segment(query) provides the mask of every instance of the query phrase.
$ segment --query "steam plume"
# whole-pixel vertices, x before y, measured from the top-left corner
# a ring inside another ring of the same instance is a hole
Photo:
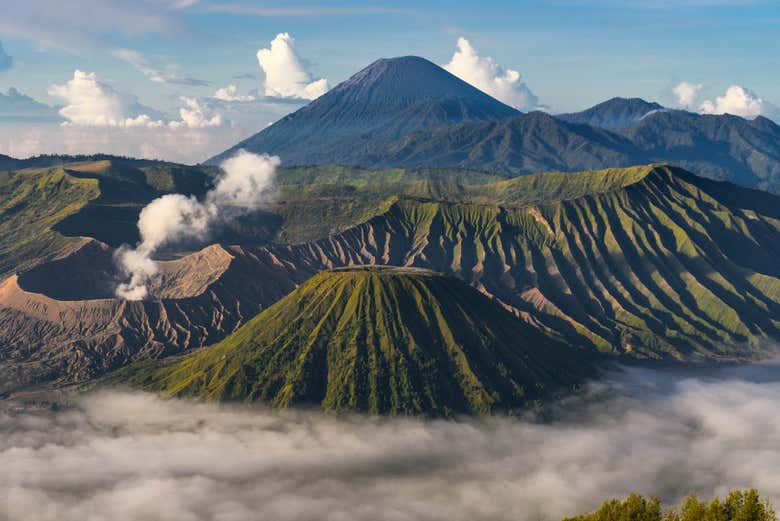
[[[240,150],[237,154],[222,163],[220,175],[212,188],[201,202],[193,196],[178,194],[167,194],[152,201],[140,213],[138,224],[141,241],[135,248],[121,247],[116,254],[117,263],[128,279],[117,287],[116,296],[128,300],[140,300],[148,295],[147,283],[158,273],[158,267],[152,256],[162,247],[178,241],[189,239],[205,240],[215,221],[229,219],[255,209],[270,200],[276,169],[281,163],[277,156],[259,155]]]

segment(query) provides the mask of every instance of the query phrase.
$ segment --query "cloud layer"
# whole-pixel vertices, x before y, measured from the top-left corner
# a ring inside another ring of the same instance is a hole
[[[307,100],[296,98],[281,99],[258,96],[254,90],[242,95],[234,84],[219,89],[210,97],[179,96],[178,115],[171,116],[139,103],[134,95],[120,91],[93,72],[75,70],[72,78],[60,84],[51,85],[47,93],[61,102],[60,106],[54,109],[12,89],[6,95],[0,94],[0,153],[22,158],[40,154],[80,154],[105,153],[189,163],[200,162],[226,149],[303,105]],[[159,71],[150,69],[145,72],[153,79]],[[168,77],[162,79],[170,84],[173,80]],[[64,120],[64,125],[56,125]]]
[[[511,69],[504,69],[493,61],[492,58],[480,56],[467,39],[460,37],[457,42],[457,49],[449,63],[442,66],[449,72],[486,93],[507,104],[521,110],[531,110],[539,108],[539,99],[531,91],[524,82],[520,81],[521,76],[518,71]]]
[[[36,123],[30,118],[19,121],[20,111],[15,109],[0,115],[0,153],[21,158],[44,153],[63,154],[80,154],[103,153],[187,163],[200,162],[233,146],[243,139],[301,106],[301,101],[293,102],[261,99],[251,102],[228,102],[211,98],[194,98],[205,111],[205,121],[212,121],[218,113],[223,123],[219,126],[203,126],[193,127],[182,124],[157,126],[97,126],[69,124],[62,126],[56,123],[62,119],[55,109],[48,110],[49,123]],[[4,98],[0,98],[0,112],[3,108]],[[184,110],[192,112],[191,108],[183,106]]]
[[[279,33],[271,43],[270,48],[258,49],[257,56],[258,63],[265,74],[264,91],[266,96],[285,98],[294,98],[312,100],[327,92],[329,87],[326,79],[320,79],[314,80],[311,75],[306,69],[295,49],[295,40],[289,33]]]
[[[102,153],[150,159],[159,159],[190,164],[202,161],[234,145],[255,130],[255,126],[229,126],[193,128],[149,127],[110,127],[46,124],[23,122],[12,122],[0,125],[0,153],[19,158],[24,158],[40,154],[93,154]],[[261,121],[265,114],[254,114]],[[272,116],[268,112],[268,121],[279,116]]]
[[[14,87],[10,87],[5,94],[0,91],[0,122],[8,122],[17,123],[21,121],[62,122],[62,118],[55,108],[39,102],[21,92]]]
[[[47,414],[0,415],[0,518],[47,521],[218,520],[274,519],[279,521],[326,520],[476,520],[551,521],[596,507],[604,498],[638,491],[671,502],[693,490],[704,496],[724,493],[728,488],[755,486],[777,504],[780,499],[780,424],[777,367],[748,369],[735,374],[692,378],[632,370],[608,386],[595,387],[591,395],[563,405],[560,420],[547,424],[511,419],[467,420],[456,422],[325,416],[314,412],[274,412],[263,409],[241,409],[163,400],[144,394],[102,393],[82,399],[79,409]]]

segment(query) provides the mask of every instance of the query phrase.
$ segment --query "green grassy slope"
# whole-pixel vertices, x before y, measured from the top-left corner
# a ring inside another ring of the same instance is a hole
[[[346,167],[294,167],[280,170],[277,182],[279,189],[278,200],[270,210],[281,219],[274,240],[286,243],[302,243],[326,237],[357,225],[385,212],[397,201],[409,199],[460,202],[515,207],[574,198],[620,188],[645,175],[647,167],[613,169],[583,173],[574,177],[564,173],[547,173],[506,180],[501,176],[465,170],[449,169],[405,170],[401,169],[372,171]]]
[[[157,196],[168,192],[204,194],[215,169],[160,163],[147,163],[114,159],[65,163],[61,165],[31,168],[16,171],[0,172],[0,277],[25,264],[54,253],[73,241],[73,237],[94,237],[114,245],[138,240],[137,219],[142,207]]]
[[[83,236],[95,238],[114,246],[138,241],[137,219],[141,209],[157,196],[172,192],[203,196],[217,172],[215,167],[187,166],[168,163],[110,158],[106,159],[78,161],[0,173],[0,233],[0,275],[8,272],[26,262],[55,252],[75,237]],[[335,166],[280,168],[277,180],[279,195],[277,204],[269,211],[262,211],[233,221],[217,231],[213,239],[231,243],[262,243],[272,240],[284,242],[302,242],[327,236],[358,224],[386,211],[402,192],[427,193],[437,191],[436,185],[451,187],[451,192],[465,184],[486,183],[504,179],[500,176],[481,172],[439,169],[409,171],[401,169],[374,171]]]
[[[417,266],[454,274],[472,284],[480,286],[573,343],[631,356],[688,359],[725,359],[753,354],[764,339],[780,339],[780,224],[780,197],[705,180],[681,170],[660,165],[629,170],[567,175],[564,190],[575,195],[596,184],[598,191],[563,201],[528,204],[533,200],[545,200],[547,188],[530,197],[529,177],[498,183],[498,187],[514,183],[515,198],[503,196],[503,204],[482,204],[488,187],[475,187],[476,197],[456,202],[403,197],[385,213],[343,233],[298,247],[276,247],[276,254],[311,269],[348,264],[384,264]]]
[[[61,168],[34,169],[17,172],[0,172],[0,275],[7,273],[25,262],[53,253],[63,247],[72,240],[52,230],[53,226],[68,216],[73,215],[100,195],[97,181],[89,179],[80,179],[70,176]]]
[[[450,193],[465,185],[485,184],[502,180],[503,176],[474,171],[453,169],[430,169],[416,170],[394,169],[374,171],[338,166],[280,168],[277,174],[276,183],[278,190],[276,201],[268,211],[260,211],[227,223],[216,231],[215,240],[233,243],[262,243],[270,240],[297,243],[324,237],[360,223],[387,210],[400,193],[436,193],[444,185]],[[98,179],[100,188],[100,196],[56,226],[66,236],[90,236],[114,246],[124,243],[134,243],[138,240],[137,219],[142,207],[161,194],[174,192],[201,196],[208,188],[217,171],[216,167],[188,166],[165,163],[147,163],[115,160],[68,163],[63,166],[73,176]]]
[[[278,192],[275,202],[267,209],[228,223],[217,231],[214,240],[231,243],[263,243],[267,242],[302,243],[326,237],[357,225],[385,212],[400,198],[458,201],[515,206],[569,198],[609,189],[628,180],[638,169],[596,172],[578,177],[576,183],[566,177],[570,174],[553,173],[508,180],[498,175],[459,169],[424,169],[414,170],[394,169],[374,171],[339,166],[281,168],[276,181]],[[114,246],[138,241],[137,219],[142,208],[153,199],[165,193],[175,192],[200,196],[206,191],[217,170],[212,167],[191,167],[166,163],[145,163],[115,159],[66,163],[58,168],[71,178],[97,180],[99,194],[50,225],[64,236],[90,236]]]
[[[100,195],[80,210],[57,224],[56,230],[67,236],[89,236],[116,247],[124,243],[135,243],[138,239],[137,220],[141,209],[152,200],[166,193],[180,193],[199,196],[204,194],[217,171],[213,168],[193,167],[168,163],[158,163],[146,164],[141,162],[113,160],[67,163],[62,166],[70,176],[86,179],[93,179],[98,182]]]
[[[489,298],[453,278],[417,270],[358,268],[321,273],[263,312],[223,342],[163,367],[150,363],[125,369],[116,379],[176,396],[194,396],[218,400],[264,401],[275,406],[312,405],[335,411],[363,411],[386,414],[423,414],[446,416],[461,413],[487,413],[533,406],[537,400],[574,387],[581,378],[593,374],[581,355],[547,338],[520,321]]]
[[[288,265],[306,274],[349,264],[412,265],[450,273],[493,294],[547,330],[576,345],[635,356],[686,359],[730,359],[755,353],[765,339],[780,340],[780,197],[696,177],[680,169],[653,165],[573,174],[544,174],[506,180],[478,172],[439,170],[409,172],[408,180],[396,170],[375,172],[339,167],[282,169],[277,203],[271,209],[233,224],[229,234],[215,237],[230,243],[263,245]],[[53,252],[68,241],[56,232],[112,238],[112,243],[133,242],[138,211],[146,200],[169,190],[204,191],[211,173],[204,169],[154,164],[140,165],[95,161],[0,175],[0,203],[3,231],[0,241],[0,274],[26,260]]]
[[[293,185],[313,185],[320,184],[361,186],[383,184],[397,184],[428,180],[437,181],[445,181],[462,185],[472,185],[485,184],[502,180],[504,175],[472,170],[445,168],[411,169],[397,168],[378,170],[363,169],[356,167],[333,165],[324,166],[297,166],[280,168],[277,175],[277,184],[282,186]]]

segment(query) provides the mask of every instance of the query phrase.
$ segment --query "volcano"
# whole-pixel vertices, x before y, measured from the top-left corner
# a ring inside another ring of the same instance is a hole
[[[519,114],[517,110],[504,104],[465,82],[428,60],[413,56],[378,60],[311,103],[210,160],[210,164],[216,164],[243,148],[252,152],[280,155],[285,165],[350,163],[356,149],[389,142],[413,132],[448,124],[494,120]]]
[[[227,401],[262,402],[280,407],[311,406],[333,411],[354,411],[396,415],[417,414],[445,417],[460,414],[485,414],[537,406],[537,401],[574,388],[591,372],[584,353],[556,342],[517,318],[490,298],[455,278],[420,269],[381,267],[354,267],[320,273],[221,342],[160,368],[161,362],[150,362],[124,370],[119,380],[172,395]]]

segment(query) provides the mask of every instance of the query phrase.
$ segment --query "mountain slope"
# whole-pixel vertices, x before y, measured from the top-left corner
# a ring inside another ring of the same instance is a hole
[[[523,175],[547,171],[576,171],[598,169],[606,165],[627,166],[644,163],[640,152],[625,138],[594,127],[567,123],[542,112],[533,112],[495,121],[448,126],[413,133],[386,146],[379,146],[362,159],[356,155],[354,160],[359,164],[428,167],[442,165],[499,172],[511,175]]]
[[[545,329],[560,334],[571,343],[630,356],[692,360],[750,357],[761,351],[763,340],[780,340],[780,268],[775,260],[780,254],[780,197],[700,178],[677,168],[655,166],[580,174],[547,174],[519,178],[471,190],[457,202],[405,199],[364,224],[328,238],[301,245],[268,247],[276,259],[312,270],[352,264],[384,264],[419,267],[451,273],[498,298]],[[566,198],[560,187],[566,188],[572,199],[550,201],[544,191]]]
[[[636,98],[613,98],[584,111],[552,117],[535,114],[522,115],[422,58],[404,57],[377,61],[315,101],[208,161],[214,165],[240,148],[280,155],[285,165],[313,165],[340,164],[368,168],[407,167],[459,167],[515,175],[543,172],[624,167],[660,161],[682,167],[699,175],[780,193],[780,127],[764,117],[751,121],[729,115],[707,116],[674,110]]]
[[[664,111],[648,115],[631,128],[625,130],[624,134],[636,147],[653,160],[673,163],[703,176],[719,180],[727,180],[744,186],[753,187],[780,193],[780,127],[766,118],[760,118],[753,121],[730,115],[703,115],[682,111]]]
[[[4,171],[13,170],[18,168],[21,162],[15,158],[1,154],[0,155],[0,171]]]
[[[310,237],[293,243],[215,245],[161,264],[161,276],[153,281],[150,301],[127,303],[111,298],[111,248],[82,247],[0,283],[0,380],[5,373],[17,387],[23,370],[27,384],[49,380],[56,385],[86,379],[133,361],[170,355],[217,342],[310,277],[323,270],[352,265],[413,266],[450,274],[493,296],[529,324],[573,346],[627,358],[646,358],[694,361],[741,360],[766,354],[766,344],[780,339],[780,196],[700,178],[678,168],[655,165],[593,172],[538,174],[474,185],[447,182],[439,178],[417,177],[411,184],[385,184],[399,174],[395,170],[382,173],[333,168],[316,183],[318,170],[292,170],[273,214],[289,237]],[[488,180],[475,173],[462,173],[462,180]]]
[[[648,102],[639,98],[613,98],[583,111],[575,113],[561,114],[555,117],[571,123],[585,124],[612,131],[621,131],[630,127],[652,112],[666,110],[660,104],[653,102]]]
[[[498,119],[517,114],[516,110],[498,101],[423,58],[408,56],[399,58],[378,60],[309,104],[208,161],[209,165],[217,163],[240,148],[259,153],[269,153],[281,156],[285,165],[347,163],[354,150],[391,141],[411,132],[445,124]]]
[[[87,237],[106,239],[115,247],[123,243],[133,243],[138,239],[137,219],[142,207],[156,197],[171,192],[200,195],[205,192],[214,174],[213,169],[157,162],[128,160],[123,158],[85,161],[62,161],[71,158],[41,157],[19,162],[21,170],[0,172],[0,279],[11,271],[20,269],[39,259],[49,257],[65,246],[74,244],[74,238]],[[57,166],[32,166],[41,164]]]
[[[52,254],[72,241],[53,230],[58,223],[81,210],[91,201],[97,198],[100,193],[97,180],[91,179],[82,179],[71,176],[62,168],[55,167],[17,173],[7,172],[0,172],[0,279],[5,274],[31,261]]]
[[[495,121],[443,126],[410,134],[389,144],[380,143],[368,149],[353,149],[348,163],[369,167],[458,167],[517,175],[549,171],[573,171],[611,167],[615,168],[655,162],[663,162],[682,167],[702,176],[780,193],[780,127],[765,118],[756,122],[729,115],[702,115],[681,111],[660,110],[649,113],[619,134],[587,125],[570,123],[543,113],[530,113]]]
[[[364,411],[379,414],[426,414],[445,417],[461,413],[485,413],[527,407],[554,392],[573,388],[582,377],[592,373],[581,355],[550,340],[519,321],[493,301],[455,279],[423,271],[393,268],[355,268],[319,274],[220,343],[161,369],[148,365],[127,371],[130,381],[175,396],[187,395],[220,400],[262,401],[276,406],[313,405],[332,411]]]

